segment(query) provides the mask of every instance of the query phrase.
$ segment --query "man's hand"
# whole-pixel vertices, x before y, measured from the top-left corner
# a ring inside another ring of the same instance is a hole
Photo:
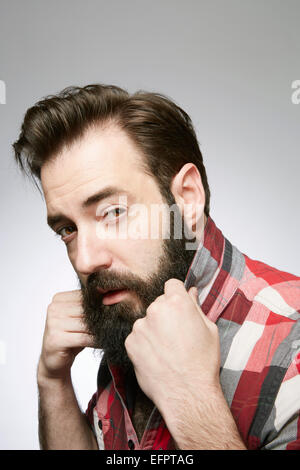
[[[145,317],[136,321],[131,332],[125,342],[128,355],[133,363],[138,382],[142,390],[155,404],[161,413],[178,449],[246,449],[223,394],[219,380],[220,360],[219,338],[217,326],[206,317],[197,303],[197,289],[192,288],[187,292],[182,281],[171,279],[165,283],[165,292],[148,307]]]
[[[41,355],[38,370],[38,377],[44,379],[59,378],[64,379],[69,373],[76,355],[86,347],[93,347],[93,337],[87,332],[86,327],[83,321],[84,315],[81,300],[81,290],[65,292],[57,293],[53,298],[51,303],[48,308]]]
[[[135,322],[131,333],[124,342],[129,357],[133,363],[137,379],[142,390],[158,407],[163,407],[165,402],[176,394],[186,394],[191,387],[199,391],[199,387],[206,390],[219,387],[219,378],[220,356],[218,331],[216,325],[206,317],[196,302],[197,288],[192,288],[187,292],[182,281],[171,279],[165,283],[164,294],[160,296],[149,306],[145,317]]]

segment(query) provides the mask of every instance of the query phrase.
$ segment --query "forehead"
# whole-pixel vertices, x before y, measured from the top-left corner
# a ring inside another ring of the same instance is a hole
[[[43,165],[41,172],[41,181],[45,197],[60,196],[69,191],[73,191],[85,184],[91,183],[94,180],[101,180],[106,183],[114,181],[114,183],[120,182],[126,180],[127,173],[133,175],[143,173],[142,168],[142,158],[141,154],[129,137],[121,130],[112,126],[104,128],[93,128],[88,130],[81,139],[76,141],[70,147],[64,147],[60,153],[54,156],[50,161]]]
[[[148,194],[156,199],[160,193],[154,179],[146,173],[143,167],[143,156],[139,150],[125,132],[115,127],[110,126],[105,128],[92,128],[79,140],[75,142],[70,146],[65,148],[42,167],[41,174],[41,181],[48,212],[52,212],[73,207],[95,192],[110,185],[135,195]]]

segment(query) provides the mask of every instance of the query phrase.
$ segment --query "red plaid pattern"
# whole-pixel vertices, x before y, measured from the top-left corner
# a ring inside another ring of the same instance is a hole
[[[300,449],[300,278],[245,256],[225,238],[212,219],[208,217],[203,236],[186,277],[185,285],[187,289],[193,286],[197,286],[199,304],[206,315],[217,324],[220,338],[221,352],[220,380],[223,392],[247,449]],[[131,421],[132,407],[132,390],[131,381],[122,375],[122,371],[108,365],[104,359],[101,363],[98,375],[98,389],[90,401],[86,413],[101,449],[121,450],[126,449],[175,449],[174,443],[158,410],[154,407],[141,441],[139,442]]]
[[[158,410],[154,407],[151,415],[149,419],[146,431],[140,443],[137,438],[131,419],[133,408],[133,391],[135,384],[132,386],[132,378],[126,379],[120,369],[114,366],[108,364],[104,358],[101,363],[98,374],[98,389],[89,403],[87,412],[87,415],[97,438],[99,448],[113,450],[126,450],[130,449],[141,450],[161,449],[168,450],[175,449],[174,443],[166,426]]]

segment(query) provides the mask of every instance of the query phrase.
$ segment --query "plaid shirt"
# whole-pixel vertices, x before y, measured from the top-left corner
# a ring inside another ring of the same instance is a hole
[[[224,395],[247,449],[300,449],[300,278],[267,265],[244,255],[225,238],[212,219],[208,217],[202,238],[185,281],[186,288],[197,286],[199,304],[209,319],[217,324],[220,338],[221,358],[220,381]],[[130,449],[155,449],[168,450],[176,447],[158,410],[154,407],[141,441],[137,437],[131,420],[133,403],[130,382],[123,377],[121,371],[108,365],[104,359],[101,363],[98,375],[98,389],[89,402],[86,414],[97,438],[99,448],[115,450]]]

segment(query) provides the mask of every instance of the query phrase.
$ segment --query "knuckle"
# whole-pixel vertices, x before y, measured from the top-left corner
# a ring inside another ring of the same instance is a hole
[[[180,280],[175,278],[172,278],[168,279],[165,283],[165,285],[174,285],[174,286],[178,285],[178,286],[183,284],[184,283]]]
[[[127,351],[130,349],[132,337],[132,333],[130,333],[126,338],[124,342],[124,345]]]
[[[52,302],[54,302],[76,300],[79,298],[81,298],[81,290],[75,290],[71,291],[63,291],[55,293],[52,298]]]
[[[50,333],[51,332],[55,329],[56,325],[56,322],[54,317],[50,315],[49,315],[47,319],[47,324],[46,322],[47,329]]]
[[[125,346],[129,344],[127,343],[130,343],[130,338],[131,340],[132,333],[130,333],[126,338],[124,342]]]
[[[181,296],[177,293],[173,293],[170,297],[170,301],[175,304],[178,304],[180,302],[181,298]]]
[[[54,303],[60,300],[62,296],[63,293],[61,292],[57,292],[59,293],[54,294],[52,298],[52,303]]]
[[[54,303],[52,303],[50,304],[49,305],[47,309],[47,315],[48,321],[52,319],[56,312],[56,307]]]
[[[146,311],[146,318],[150,319],[154,317],[159,313],[160,313],[162,309],[162,305],[155,301],[151,304],[149,306]]]
[[[149,305],[146,311],[147,315],[152,315],[157,309],[157,303],[156,305],[155,301]]]
[[[142,318],[140,318],[136,320],[133,325],[132,331],[136,333],[137,332],[139,332],[143,330],[143,327],[144,323]]]

